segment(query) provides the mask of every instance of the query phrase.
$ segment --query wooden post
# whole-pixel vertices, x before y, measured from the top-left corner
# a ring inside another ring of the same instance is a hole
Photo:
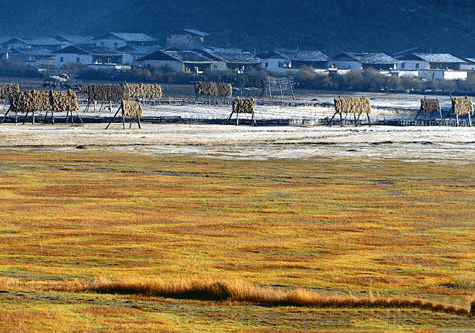
[[[122,106],[120,106],[114,115],[112,119],[106,127],[105,129],[106,131],[109,127],[111,123],[115,118],[119,112],[122,108]]]
[[[343,117],[341,112],[339,113],[340,117],[340,126],[343,127]]]
[[[468,115],[469,123],[469,127],[471,127],[472,123],[471,119],[471,115],[469,111]]]
[[[331,126],[331,123],[338,112],[336,110],[335,112],[327,124],[327,126]]]
[[[27,111],[23,121],[23,124],[25,124],[27,117],[29,113],[29,111]]]
[[[369,126],[373,125],[371,123],[370,117],[368,112],[366,115],[367,115],[368,123],[369,121]]]
[[[4,121],[4,120],[10,111],[10,110],[9,108],[3,117],[0,123],[1,125]]]

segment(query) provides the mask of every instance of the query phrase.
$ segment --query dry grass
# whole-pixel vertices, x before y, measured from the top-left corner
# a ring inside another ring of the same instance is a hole
[[[324,308],[396,308],[417,309],[465,316],[471,313],[465,308],[457,308],[453,306],[440,304],[419,300],[412,300],[396,298],[375,298],[371,293],[369,297],[357,298],[353,296],[341,297],[328,296],[301,288],[288,291],[267,287],[254,286],[237,282],[226,282],[214,281],[202,277],[196,280],[190,279],[173,282],[161,280],[130,279],[126,280],[112,280],[104,278],[100,278],[91,283],[75,281],[63,283],[42,285],[44,289],[52,289],[64,291],[89,292],[117,294],[137,294],[156,297],[221,301],[227,300],[267,306],[300,306]]]
[[[315,323],[349,331],[404,331],[432,327],[474,327],[470,317],[457,315],[458,308],[466,314],[475,293],[473,282],[474,256],[475,182],[472,165],[420,162],[337,160],[306,160],[235,161],[86,151],[53,153],[1,151],[0,186],[0,230],[2,234],[0,247],[0,305],[16,305],[5,313],[22,315],[34,311],[43,311],[61,317],[65,331],[126,331],[126,325],[116,315],[122,307],[131,331],[244,331],[251,327],[242,327],[243,318],[252,319],[252,330],[278,328],[294,331],[315,330]],[[218,302],[153,299],[137,299],[137,293],[147,295],[153,288],[176,291],[157,295],[173,297],[214,299]],[[42,325],[61,331],[62,327],[45,316],[45,322],[39,320],[30,331],[47,331]],[[335,302],[335,307],[300,306],[323,299]],[[344,308],[336,300],[343,300],[362,307]],[[125,301],[133,300],[141,312],[131,311]],[[267,302],[288,307],[254,307]],[[378,310],[387,305],[409,307]],[[216,321],[209,314],[229,319]],[[188,321],[176,320],[178,313]],[[295,308],[296,315],[285,314]]]

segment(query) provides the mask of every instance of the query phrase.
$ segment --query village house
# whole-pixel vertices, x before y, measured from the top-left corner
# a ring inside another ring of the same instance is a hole
[[[225,67],[230,70],[234,71],[240,74],[244,73],[252,69],[262,68],[262,60],[255,56],[249,52],[243,52],[237,49],[208,48],[204,50],[209,55],[214,57],[225,63]]]
[[[171,33],[167,35],[166,40],[166,44],[167,48],[177,47],[183,49],[200,49],[206,45],[206,38],[210,35],[206,33],[195,29],[181,29]]]
[[[91,36],[86,36],[66,35],[58,35],[54,38],[60,41],[68,44],[68,46],[88,47],[92,47],[96,44],[95,37]]]
[[[118,33],[112,32],[105,35],[95,39],[95,45],[98,47],[102,47],[110,49],[117,49],[121,48],[125,46],[140,47],[158,45],[158,40],[146,34],[142,33]]]
[[[137,63],[144,67],[152,69],[165,68],[171,68],[178,72],[195,73],[200,73],[212,70],[213,61],[210,59],[196,52],[188,50],[167,50],[169,51],[160,50],[138,60]]]
[[[462,71],[446,69],[419,69],[418,72],[418,77],[422,79],[431,80],[466,80],[468,76],[467,71]]]
[[[70,46],[54,52],[54,63],[55,67],[59,68],[65,65],[70,64],[79,63],[85,65],[91,65],[93,61],[92,55],[88,52],[76,46]]]
[[[345,52],[334,57],[332,63],[336,68],[346,70],[364,71],[370,68],[379,71],[386,71],[393,70],[397,69],[397,60],[384,53],[359,53]]]
[[[305,67],[309,67],[317,69],[323,69],[327,68],[331,58],[322,52],[320,51],[308,51],[289,50],[285,51],[272,51],[258,54],[257,57],[262,60],[262,67],[271,71],[281,72],[293,69],[294,71]]]
[[[460,70],[462,65],[463,65],[467,62],[449,54],[443,53],[434,54],[428,53],[412,53],[399,58],[399,70],[430,70],[428,69],[436,70],[441,69]]]
[[[130,69],[134,61],[134,57],[130,54],[111,49],[94,47],[86,48],[80,48],[76,46],[69,46],[54,53],[54,65],[58,68],[67,64],[76,63],[88,66],[95,69],[102,70],[115,70]]]
[[[475,58],[464,58],[465,64],[461,64],[460,67],[461,70],[468,71],[475,71]]]

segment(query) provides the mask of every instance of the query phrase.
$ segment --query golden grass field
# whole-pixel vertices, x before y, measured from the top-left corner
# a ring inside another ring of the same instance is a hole
[[[431,332],[474,329],[475,321],[468,313],[475,296],[475,168],[472,164],[362,160],[355,158],[314,158],[302,160],[233,160],[88,150],[62,152],[2,150],[0,154],[0,231],[0,332],[250,332]]]

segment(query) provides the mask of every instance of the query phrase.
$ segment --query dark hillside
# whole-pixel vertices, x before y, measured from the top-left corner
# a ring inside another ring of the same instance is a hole
[[[450,52],[460,55],[475,56],[475,45],[471,41],[475,35],[475,22],[472,14],[475,10],[475,3],[470,1],[426,0],[415,1],[405,0],[353,0],[321,1],[299,0],[290,1],[250,0],[183,0],[169,1],[117,0],[113,2],[97,2],[90,0],[75,2],[71,0],[36,2],[25,0],[19,0],[9,4],[0,11],[0,18],[3,24],[0,30],[1,35],[20,35],[31,34],[54,35],[58,33],[77,33],[97,35],[110,31],[145,32],[158,37],[164,37],[169,32],[179,28],[194,28],[210,33],[210,42],[221,45],[237,46],[247,50],[255,50],[295,47],[317,49],[333,53],[344,51],[380,51],[390,53],[418,46],[423,51]]]

